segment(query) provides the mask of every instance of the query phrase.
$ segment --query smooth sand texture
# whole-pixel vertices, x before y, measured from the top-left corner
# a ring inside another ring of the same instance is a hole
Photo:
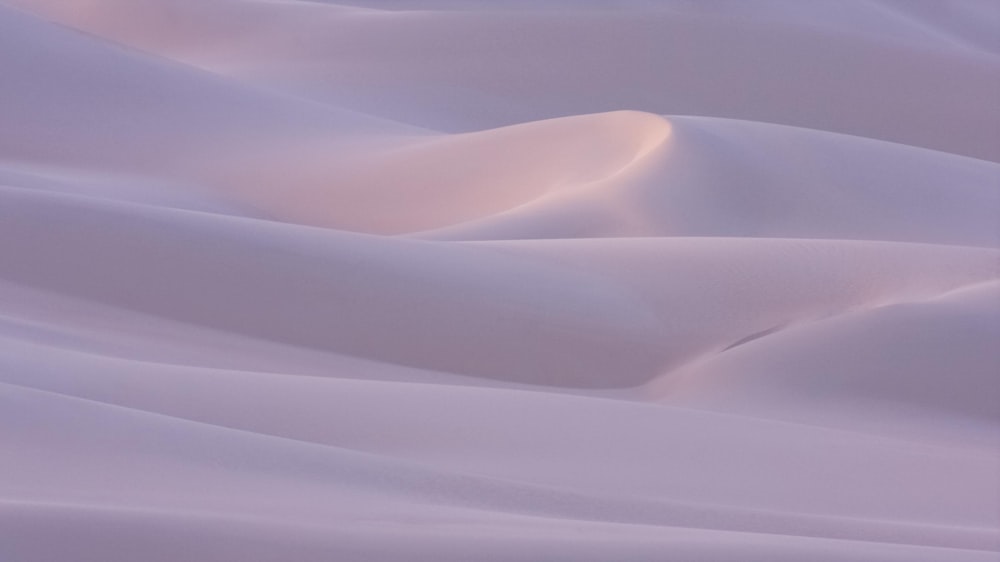
[[[1000,557],[1000,7],[989,1],[377,0],[0,0],[0,561],[528,562],[825,562],[989,562]]]

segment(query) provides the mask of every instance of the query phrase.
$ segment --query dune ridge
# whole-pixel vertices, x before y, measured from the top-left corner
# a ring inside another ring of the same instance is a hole
[[[987,562],[1000,556],[1000,110],[1000,9],[980,1],[869,0],[842,4],[794,1],[204,0],[0,0],[0,559],[21,561],[552,562],[699,560],[715,562]]]

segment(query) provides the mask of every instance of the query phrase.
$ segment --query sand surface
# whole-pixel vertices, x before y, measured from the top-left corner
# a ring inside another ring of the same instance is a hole
[[[0,560],[15,562],[986,562],[1000,560],[1000,5],[986,0],[341,0],[0,0]]]

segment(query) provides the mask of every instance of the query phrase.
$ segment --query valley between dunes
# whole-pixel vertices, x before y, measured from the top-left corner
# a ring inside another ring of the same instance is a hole
[[[0,561],[549,562],[735,561],[742,562],[989,562],[1000,554],[1000,6],[984,0],[732,1],[554,0],[0,0]]]

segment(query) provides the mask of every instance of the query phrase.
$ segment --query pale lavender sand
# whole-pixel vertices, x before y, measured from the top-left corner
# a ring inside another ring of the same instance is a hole
[[[1000,5],[984,0],[822,2],[798,0],[709,1],[431,0],[0,0],[0,560],[15,562],[560,562],[718,561],[749,562],[988,562],[1000,555]]]

